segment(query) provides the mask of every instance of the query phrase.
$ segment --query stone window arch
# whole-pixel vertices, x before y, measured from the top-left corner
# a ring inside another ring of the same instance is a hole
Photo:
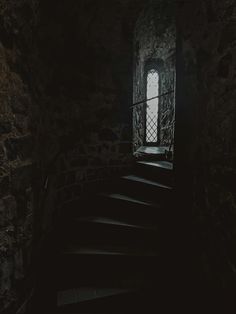
[[[168,0],[164,6],[164,1],[159,1],[158,3],[154,2],[147,6],[141,13],[135,25],[134,38],[134,53],[133,84],[133,149],[136,153],[142,146],[159,146],[173,150],[174,144],[175,99],[176,63],[176,27],[173,3]],[[159,97],[157,102],[158,112],[154,113],[153,117],[157,127],[152,137],[148,136],[148,127],[151,127],[150,120],[147,119],[148,100],[147,87],[147,80],[151,70],[158,75],[158,93]]]

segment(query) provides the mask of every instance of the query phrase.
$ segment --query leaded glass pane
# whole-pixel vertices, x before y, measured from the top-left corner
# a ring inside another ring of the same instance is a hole
[[[146,142],[149,143],[156,143],[158,138],[158,106],[159,102],[158,98],[157,98],[147,102],[146,117]],[[147,79],[147,99],[149,99],[158,96],[159,92],[159,76],[157,71],[153,69],[148,72]]]

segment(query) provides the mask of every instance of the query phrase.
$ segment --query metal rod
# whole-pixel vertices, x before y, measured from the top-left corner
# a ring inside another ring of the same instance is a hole
[[[174,91],[175,90],[170,90],[172,91],[169,91],[163,94],[153,97],[149,99],[146,99],[142,101],[140,101],[136,103],[135,103],[131,106],[129,107],[132,108],[140,104],[142,104],[154,99],[157,99],[169,94],[173,93]]]

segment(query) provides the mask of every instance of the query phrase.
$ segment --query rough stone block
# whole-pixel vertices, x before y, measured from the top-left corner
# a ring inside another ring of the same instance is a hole
[[[15,124],[16,128],[22,132],[22,131],[26,131],[27,132],[29,125],[29,120],[28,116],[21,114],[15,114]]]
[[[79,184],[75,184],[77,185],[73,185],[71,188],[71,190],[73,194],[73,198],[75,197],[79,197],[81,194],[82,190],[82,186]]]
[[[124,127],[121,133],[121,135],[120,140],[123,141],[131,141],[132,135],[131,129],[128,127]]]
[[[89,154],[93,154],[97,152],[97,146],[90,145],[87,147],[87,151]]]
[[[58,197],[62,203],[70,200],[73,198],[73,193],[71,187],[66,187],[64,188],[58,192]]]
[[[85,180],[85,171],[77,171],[76,174],[76,182],[80,182]]]
[[[86,167],[88,164],[88,159],[85,157],[81,156],[81,157],[76,158],[72,160],[71,161],[70,163],[71,167]]]
[[[10,179],[8,175],[3,175],[5,176],[0,176],[0,197],[2,197],[8,194],[9,193],[10,185]]]
[[[232,43],[236,41],[236,34],[235,23],[231,23],[231,24],[226,25],[223,30],[221,34],[221,37],[218,49],[219,52],[221,53],[227,49]]]
[[[57,188],[60,188],[66,185],[66,174],[64,173],[61,174],[57,176],[56,184]]]
[[[6,257],[1,259],[0,268],[1,278],[0,293],[1,295],[5,294],[10,290],[12,285],[11,280],[12,270],[13,266],[11,261],[7,258]]]
[[[12,253],[12,251],[15,246],[15,240],[13,236],[15,229],[13,226],[10,226],[6,227],[0,231],[0,256],[7,256]]]
[[[0,135],[3,134],[10,133],[12,129],[12,125],[10,121],[4,121],[0,119]]]
[[[229,75],[230,69],[232,62],[232,55],[229,53],[223,57],[220,61],[218,65],[218,76],[222,78],[227,78]]]
[[[76,181],[76,173],[72,171],[72,172],[67,173],[66,176],[66,185],[71,185],[75,183]]]
[[[110,141],[114,142],[114,141],[118,140],[118,136],[114,133],[114,131],[108,128],[106,128],[102,129],[99,133],[99,139],[102,141]]]
[[[16,113],[26,113],[31,101],[29,95],[25,94],[27,95],[23,95],[16,97],[18,96],[13,96],[11,99],[11,107],[13,112]]]
[[[23,249],[19,248],[15,251],[14,258],[14,276],[15,280],[21,280],[24,278],[24,274],[23,259],[23,255],[22,250]]]
[[[6,150],[3,143],[0,143],[0,162],[1,162],[5,159],[6,155]]]
[[[119,153],[125,154],[127,153],[131,153],[132,151],[132,146],[131,142],[122,142],[124,143],[120,143],[119,146]]]
[[[0,200],[0,226],[3,227],[9,225],[16,216],[16,201],[14,197],[12,196],[8,196]]]
[[[117,145],[112,145],[110,149],[110,150],[112,153],[116,153],[118,148],[117,149]]]
[[[112,159],[109,161],[109,165],[112,166],[116,165],[114,166],[119,165],[121,164],[121,160],[119,159]]]
[[[86,179],[89,181],[98,179],[97,178],[97,176],[96,169],[89,169],[87,172]]]
[[[11,186],[13,189],[14,190],[18,191],[22,190],[26,190],[27,188],[31,186],[32,176],[32,164],[26,164],[12,169],[11,174]]]
[[[90,158],[89,165],[92,166],[103,166],[105,163],[103,159],[99,157],[95,157],[91,159]]]
[[[12,138],[8,139],[5,141],[5,145],[7,153],[7,158],[8,156],[9,160],[14,160],[18,158],[22,159],[23,160],[31,157],[32,149],[32,137],[29,135],[27,135],[22,137],[16,138]]]

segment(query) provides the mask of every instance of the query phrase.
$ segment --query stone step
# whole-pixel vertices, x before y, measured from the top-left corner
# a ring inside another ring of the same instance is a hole
[[[139,222],[135,223],[135,219],[136,220],[134,217],[133,221],[113,219],[109,217],[93,216],[89,216],[91,217],[82,217],[75,219],[76,223],[82,224],[86,224],[101,225],[111,227],[125,228],[133,230],[133,229],[144,230],[156,230],[156,229],[153,225],[149,224],[142,224]]]
[[[131,289],[114,288],[90,287],[81,287],[83,288],[65,290],[63,291],[59,291],[57,294],[57,305],[60,306],[88,301],[102,298],[117,295],[128,293],[132,291]]]
[[[155,304],[151,301],[152,293],[148,291],[144,294],[142,290],[132,289],[116,289],[106,288],[102,289],[98,288],[85,288],[82,294],[83,289],[63,291],[58,295],[58,303],[60,304],[58,307],[58,313],[79,313],[135,313],[149,309],[151,310],[151,305]]]
[[[144,246],[149,247],[155,243],[158,237],[157,232],[157,228],[150,224],[136,224],[126,221],[117,220],[105,217],[80,217],[66,220],[62,220],[58,227],[58,238],[61,238],[61,241],[65,240],[72,243],[79,243],[82,245],[105,245],[103,244],[112,245],[131,245],[138,242],[140,243],[140,246]],[[63,229],[63,235],[61,231],[62,231]]]
[[[68,215],[71,217],[87,217],[88,215],[95,216],[97,215],[109,217],[113,219],[133,221],[135,217],[136,222],[148,223],[149,221],[153,221],[154,217],[159,215],[162,209],[160,208],[159,204],[156,204],[142,200],[140,197],[133,197],[124,193],[114,192],[102,192],[104,193],[99,193],[89,198],[82,198],[71,201],[65,204],[61,212],[61,217],[68,217]]]
[[[138,176],[134,174],[132,174],[125,176],[121,177],[117,187],[119,189],[124,193],[129,195],[132,197],[139,197],[146,200],[146,201],[151,203],[160,202],[162,205],[166,203],[170,200],[170,198],[172,191],[172,187],[149,179],[143,178],[142,176]]]
[[[140,257],[138,256],[145,257],[150,257],[157,256],[156,252],[150,249],[144,250],[138,246],[139,247],[117,247],[113,246],[109,247],[105,246],[103,248],[101,247],[82,247],[78,245],[74,244],[69,244],[63,251],[63,255],[66,256],[78,257],[79,256],[121,256]]]
[[[156,248],[139,247],[139,243],[135,243],[132,247],[105,246],[90,246],[82,247],[81,245],[71,244],[66,245],[63,250],[59,251],[55,256],[55,262],[53,268],[50,273],[53,281],[57,287],[74,287],[79,284],[81,285],[94,284],[98,283],[103,286],[107,284],[113,285],[118,283],[122,287],[127,287],[127,285],[137,285],[137,281],[140,282],[154,278],[154,273],[157,266],[161,261],[157,246]]]
[[[172,186],[173,184],[173,164],[169,162],[165,161],[137,161],[134,170],[134,172],[138,175],[151,180],[160,182],[167,185]]]
[[[166,170],[172,171],[173,169],[173,163],[166,161],[137,161],[137,164],[145,165],[150,166],[156,168],[160,168]]]
[[[154,186],[162,189],[163,190],[169,190],[173,189],[169,186],[159,183],[155,181],[146,179],[135,175],[126,175],[128,176],[123,176],[122,179],[129,180],[134,182],[141,183],[147,185],[151,187]]]

